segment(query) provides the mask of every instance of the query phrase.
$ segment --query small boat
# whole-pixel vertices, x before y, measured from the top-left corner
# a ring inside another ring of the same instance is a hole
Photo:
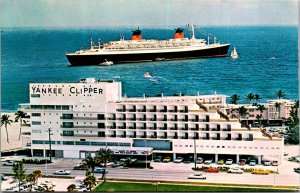
[[[154,59],[156,60],[154,61],[162,61],[166,59],[164,58],[162,58],[158,57]]]
[[[234,59],[238,58],[238,56],[235,46],[233,50],[231,53],[231,57]]]
[[[105,58],[105,62],[100,63],[99,65],[102,66],[109,66],[113,64],[113,62],[111,61],[107,61]]]
[[[152,77],[149,72],[145,72],[144,75],[145,78],[152,78]]]

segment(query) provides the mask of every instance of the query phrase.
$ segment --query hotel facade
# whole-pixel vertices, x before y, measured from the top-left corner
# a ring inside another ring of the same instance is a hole
[[[51,156],[69,158],[84,158],[95,155],[98,150],[103,147],[109,147],[115,155],[127,157],[132,156],[148,157],[160,155],[164,157],[168,156],[174,159],[178,157],[192,156],[196,153],[198,157],[210,158],[216,162],[220,159],[230,158],[237,162],[241,159],[251,156],[257,157],[258,164],[262,162],[262,155],[275,156],[279,161],[283,159],[283,153],[284,143],[283,138],[269,138],[263,135],[260,128],[243,127],[237,118],[232,118],[225,113],[228,106],[226,102],[226,95],[215,94],[211,95],[146,97],[134,98],[122,97],[122,83],[109,80],[97,80],[93,78],[85,78],[76,83],[33,83],[29,84],[30,96],[30,104],[20,104],[20,109],[30,115],[29,124],[24,125],[23,130],[31,135],[23,136],[28,139],[27,144],[31,149],[33,156],[49,156],[49,144],[51,140]]]

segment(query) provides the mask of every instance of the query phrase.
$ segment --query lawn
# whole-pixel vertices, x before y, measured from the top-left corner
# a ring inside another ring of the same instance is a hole
[[[164,192],[181,192],[179,191],[186,192],[240,192],[278,192],[287,191],[291,192],[294,190],[287,190],[269,189],[251,188],[225,187],[207,186],[203,186],[181,185],[176,185],[158,184],[156,187],[156,184],[142,183],[132,183],[112,182],[106,182],[96,187],[93,191],[98,192],[102,192],[100,191],[107,192],[153,192],[157,191]]]

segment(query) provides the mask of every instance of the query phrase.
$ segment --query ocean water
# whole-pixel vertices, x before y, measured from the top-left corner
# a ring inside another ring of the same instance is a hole
[[[159,61],[147,63],[120,64],[106,67],[100,66],[89,66],[71,67],[65,57],[66,53],[89,47],[89,42],[92,37],[97,44],[98,38],[105,42],[119,39],[122,33],[126,39],[130,39],[133,28],[70,28],[52,29],[30,28],[2,28],[1,39],[1,105],[2,111],[15,111],[20,103],[29,103],[29,82],[73,82],[86,77],[94,77],[102,79],[110,79],[119,76],[116,80],[121,81],[123,86],[123,94],[130,97],[147,95],[154,96],[160,93],[171,95],[182,92],[187,95],[220,93],[228,95],[237,94],[241,96],[241,102],[245,102],[245,95],[251,92],[259,94],[264,102],[268,99],[274,99],[276,91],[282,89],[286,94],[288,99],[298,99],[298,51],[297,47],[298,35],[298,26],[271,27],[253,26],[251,27],[203,27],[205,31],[216,36],[223,43],[230,43],[231,45],[228,56],[235,45],[240,58],[234,60],[229,57],[184,60],[176,61]],[[141,28],[143,39],[162,39],[173,38],[174,28],[159,29],[151,28]],[[149,72],[154,78],[149,80],[143,77],[144,72]],[[196,29],[196,38],[206,38],[199,33],[200,30]]]

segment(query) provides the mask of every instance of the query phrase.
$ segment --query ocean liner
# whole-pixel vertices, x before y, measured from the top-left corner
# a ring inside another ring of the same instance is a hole
[[[227,54],[230,44],[223,44],[216,42],[215,37],[213,43],[208,42],[204,39],[195,39],[194,26],[191,24],[191,38],[185,38],[184,33],[182,28],[177,28],[173,39],[163,40],[151,40],[153,39],[146,40],[142,39],[141,30],[138,29],[133,32],[131,40],[125,40],[122,38],[118,41],[111,41],[102,45],[95,46],[91,39],[91,45],[90,49],[77,51],[74,53],[67,53],[66,56],[71,65],[97,65],[106,61],[112,61],[114,64],[119,63],[144,62],[167,60],[173,60],[188,59],[210,57],[216,57],[227,56]]]

